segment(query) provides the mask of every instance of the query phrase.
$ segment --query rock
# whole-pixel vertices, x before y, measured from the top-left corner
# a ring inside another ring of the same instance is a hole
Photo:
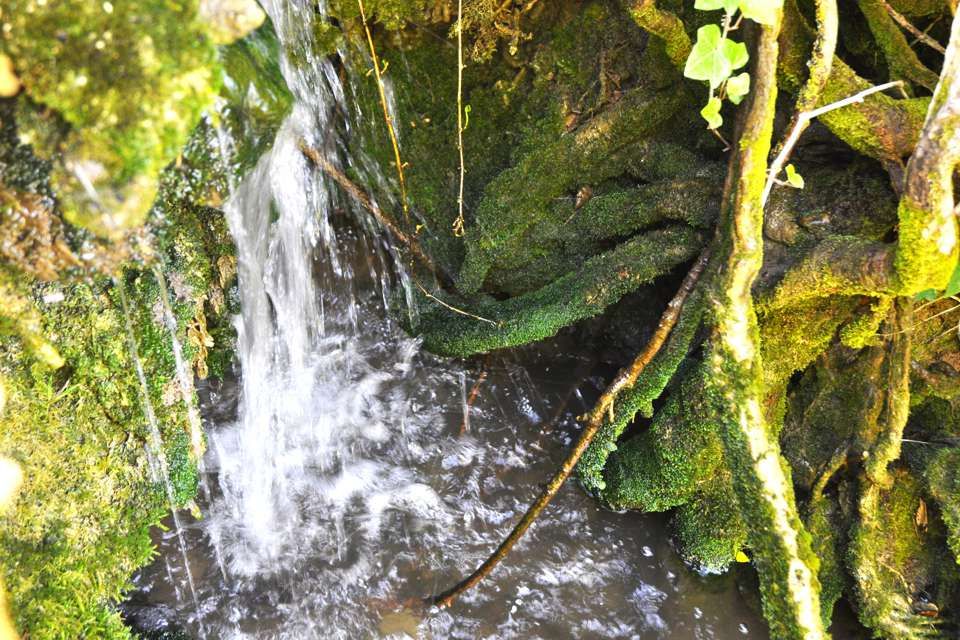
[[[207,24],[211,37],[216,44],[223,45],[232,43],[240,39],[263,24],[267,16],[255,0],[201,0],[199,7],[200,16]]]

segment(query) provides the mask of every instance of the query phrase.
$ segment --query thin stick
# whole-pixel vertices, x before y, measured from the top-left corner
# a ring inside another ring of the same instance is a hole
[[[463,419],[460,430],[460,435],[462,436],[469,432],[469,423],[470,411],[478,396],[480,388],[487,376],[487,371],[483,370],[473,385],[465,402]]]
[[[454,222],[452,227],[454,235],[458,237],[462,236],[464,232],[464,202],[463,195],[464,191],[465,171],[463,140],[463,116],[462,93],[463,52],[462,37],[463,25],[462,0],[458,0],[457,39],[458,66],[457,73],[457,132],[458,138],[457,143],[460,166],[458,200],[458,215]]]
[[[685,278],[676,294],[667,306],[651,339],[630,366],[621,371],[604,392],[589,415],[586,425],[573,448],[535,502],[531,505],[511,532],[501,543],[491,556],[468,577],[450,589],[428,599],[427,603],[442,608],[449,607],[459,597],[486,577],[509,552],[548,504],[552,501],[603,424],[608,414],[612,414],[613,403],[620,392],[634,384],[641,373],[662,347],[676,323],[685,300],[693,290],[709,259],[709,249],[705,249]]]
[[[782,148],[770,166],[762,197],[762,205],[766,203],[776,179],[790,155],[800,136],[810,121],[819,116],[831,111],[858,103],[862,103],[867,96],[895,87],[904,85],[902,81],[894,81],[871,87],[843,99],[818,108],[800,113],[793,128],[784,143]]]
[[[897,11],[884,0],[879,0],[893,20],[910,33],[917,39],[915,40],[923,43],[942,54],[946,54],[946,49],[938,42],[926,33],[921,31],[916,27],[904,16]]]
[[[817,37],[812,49],[808,77],[798,95],[793,116],[786,130],[791,131],[800,126],[798,137],[808,125],[809,120],[801,122],[800,119],[802,114],[815,108],[830,77],[838,36],[839,20],[836,0],[816,0]],[[777,150],[778,153],[786,144],[785,139]]]
[[[416,285],[424,295],[452,311],[459,314],[499,327],[500,323],[480,316],[453,306],[430,293],[418,282],[414,280]]]
[[[374,218],[403,244],[412,255],[418,261],[439,279],[444,280],[436,266],[424,252],[416,239],[403,232],[389,214],[385,212],[376,205],[369,196],[318,151],[301,141],[299,145],[301,152],[315,165],[327,174],[364,207]]]
[[[405,220],[409,225],[409,215],[402,161],[400,155],[399,146],[392,118],[390,114],[382,79],[382,72],[370,29],[367,22],[363,0],[357,0],[372,60],[380,101],[392,146],[398,175],[402,207]]]

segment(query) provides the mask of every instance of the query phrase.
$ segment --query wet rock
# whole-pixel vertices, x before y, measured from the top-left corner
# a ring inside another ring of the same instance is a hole
[[[202,20],[206,22],[213,40],[217,44],[230,44],[242,38],[263,24],[266,18],[266,14],[254,0],[201,0],[199,7],[199,14]]]

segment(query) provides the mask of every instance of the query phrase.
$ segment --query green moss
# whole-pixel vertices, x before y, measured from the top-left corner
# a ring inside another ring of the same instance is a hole
[[[821,616],[825,628],[829,627],[835,605],[842,596],[846,582],[842,552],[844,540],[842,534],[842,519],[837,505],[832,498],[820,494],[813,497],[805,510],[806,514],[804,522],[811,539],[813,552],[820,561],[819,570],[817,575],[821,589],[820,594]]]
[[[663,511],[683,504],[690,500],[702,485],[713,478],[718,467],[723,464],[722,443],[717,428],[716,417],[711,414],[703,393],[703,376],[707,373],[704,366],[688,369],[678,389],[671,393],[663,407],[657,412],[649,429],[622,444],[611,457],[604,472],[605,488],[602,492],[603,499],[613,507],[619,509],[636,509],[644,511]]]
[[[673,518],[672,526],[681,556],[698,570],[711,573],[723,572],[736,561],[747,541],[747,529],[742,520],[730,477],[724,473],[717,473],[701,491],[688,502],[678,508]]]
[[[590,493],[601,493],[607,486],[603,478],[603,470],[611,452],[616,451],[619,438],[638,413],[648,419],[654,415],[653,402],[660,396],[687,356],[694,337],[699,327],[703,312],[702,292],[696,290],[687,300],[667,343],[644,370],[633,386],[619,395],[614,406],[614,420],[606,420],[578,462],[576,470],[581,483]]]
[[[157,177],[162,167],[175,157],[202,110],[212,102],[218,82],[214,49],[197,20],[195,1],[173,3],[155,0],[128,5],[80,0],[40,3],[29,0],[16,0],[5,9],[0,50],[11,57],[31,99],[39,104],[28,124],[22,115],[23,133],[42,147],[43,156],[62,158],[54,167],[53,184],[70,221],[109,236],[142,222],[156,191]],[[96,200],[90,197],[90,187],[98,193]]]
[[[947,286],[960,254],[956,239],[956,225],[951,214],[947,220],[941,220],[941,214],[913,202],[908,195],[901,199],[898,212],[899,216],[898,241],[895,262],[896,271],[902,295],[911,296],[928,289],[942,291]],[[942,234],[948,234],[949,251],[945,253],[940,248]]]
[[[623,296],[693,257],[704,240],[689,228],[674,225],[638,236],[603,254],[590,259],[579,269],[531,293],[499,301],[485,301],[474,305],[455,300],[447,302],[472,315],[456,312],[445,306],[436,305],[422,314],[414,331],[423,337],[423,344],[426,349],[442,355],[464,356],[527,343],[554,335],[562,328],[583,319],[597,315]]]
[[[879,637],[911,639],[935,636],[933,625],[928,619],[914,613],[913,600],[915,591],[934,582],[936,563],[943,561],[931,553],[930,536],[918,527],[915,516],[922,497],[920,483],[906,472],[894,471],[892,485],[886,491],[874,483],[862,487],[857,519],[851,531],[848,564],[853,579],[858,615],[861,622]]]
[[[930,459],[924,471],[924,475],[930,495],[936,500],[941,512],[942,518],[947,530],[947,540],[956,560],[960,564],[960,448],[954,447],[945,447],[936,452]]]

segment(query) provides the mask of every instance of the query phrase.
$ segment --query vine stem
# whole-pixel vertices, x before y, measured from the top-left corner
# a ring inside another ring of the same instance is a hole
[[[556,495],[608,417],[613,415],[614,401],[620,392],[632,386],[642,372],[663,346],[677,321],[684,303],[694,289],[710,258],[710,249],[706,248],[685,277],[674,297],[668,304],[651,339],[630,365],[621,371],[609,385],[588,416],[587,423],[574,446],[552,478],[510,533],[497,548],[473,573],[450,589],[427,599],[426,604],[444,608],[451,606],[459,597],[491,573],[498,563],[502,561],[544,509]]]
[[[843,99],[812,110],[800,112],[797,117],[793,126],[780,151],[771,163],[762,196],[762,204],[765,205],[778,175],[782,170],[800,136],[811,121],[817,117],[834,110],[858,103],[862,103],[867,96],[895,87],[902,86],[903,82],[898,80],[871,87]]]
[[[459,172],[458,215],[453,224],[453,232],[455,236],[462,236],[464,232],[464,199],[463,195],[464,191],[465,171],[463,139],[463,114],[462,97],[463,61],[463,45],[462,41],[463,21],[463,11],[462,0],[458,0],[457,39],[457,52],[458,56],[457,67],[457,143],[460,165]]]
[[[363,0],[357,0],[358,5],[373,65],[381,105],[391,142],[397,169],[402,207],[405,220],[409,226],[409,209],[406,194],[406,188],[403,170],[403,164],[401,160],[398,140],[386,97],[382,77],[382,71],[366,16]]]

